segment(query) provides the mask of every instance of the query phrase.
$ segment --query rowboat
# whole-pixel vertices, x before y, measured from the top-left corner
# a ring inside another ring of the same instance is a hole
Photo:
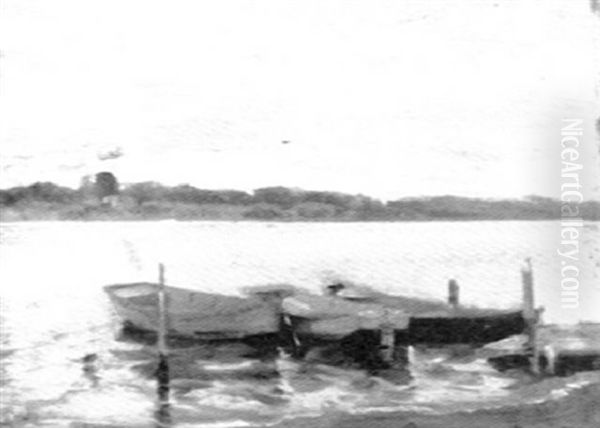
[[[245,289],[247,295],[239,296],[222,295],[169,286],[165,286],[167,330],[169,335],[191,337],[208,340],[237,339],[258,335],[279,332],[281,317],[281,299],[291,293],[291,287],[283,285]],[[104,288],[114,306],[117,314],[125,324],[140,330],[157,331],[159,322],[158,305],[158,295],[159,285],[155,283],[141,282],[136,283],[109,285]]]
[[[407,314],[401,310],[387,308],[380,304],[367,302],[357,302],[343,299],[337,296],[324,296],[308,294],[299,294],[283,298],[282,311],[289,319],[295,333],[301,338],[307,338],[327,340],[339,340],[359,330],[380,330],[384,328],[390,328],[400,330],[406,329],[409,321]]]
[[[298,337],[310,340],[338,340],[360,331],[397,331],[404,342],[415,343],[447,344],[452,343],[489,343],[523,332],[525,328],[525,321],[521,310],[508,310],[452,305],[440,300],[388,295],[366,287],[356,287],[337,284],[327,288],[327,295],[296,294],[283,299],[282,304],[283,313],[287,315]]]
[[[490,343],[524,331],[525,323],[521,311],[510,311],[461,306],[453,306],[441,301],[389,295],[367,288],[332,286],[325,295],[310,294],[288,285],[269,285],[243,289],[243,296],[229,296],[169,286],[165,286],[167,321],[167,331],[169,335],[190,337],[209,340],[236,339],[271,333],[291,332],[304,342],[341,340],[358,332],[369,332],[393,331],[402,336],[401,340],[413,343]],[[104,287],[118,314],[125,324],[143,331],[157,331],[159,322],[158,309],[158,283],[142,283],[118,284]],[[282,318],[288,321],[282,326]]]

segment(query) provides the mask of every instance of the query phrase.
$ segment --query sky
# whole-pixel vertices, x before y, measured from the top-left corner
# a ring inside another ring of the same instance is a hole
[[[587,198],[600,199],[598,141],[593,131],[598,109],[599,19],[590,12],[589,0],[447,0],[441,1],[241,0],[1,0],[0,7],[0,188],[46,180],[77,187],[82,176],[104,170],[113,171],[121,182],[156,181],[171,185],[187,183],[204,188],[250,189],[275,185],[366,194],[384,199],[424,195],[454,195],[500,198],[530,195],[558,196],[560,191],[560,129],[564,118],[583,118],[585,130],[580,148],[584,166],[582,177]],[[124,155],[116,160],[99,161],[98,154],[119,147]]]

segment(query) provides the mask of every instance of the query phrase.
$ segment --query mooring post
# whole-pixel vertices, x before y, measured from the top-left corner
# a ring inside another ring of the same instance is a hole
[[[459,303],[459,296],[460,288],[456,280],[452,279],[450,279],[448,283],[448,303],[455,309],[458,307]]]
[[[544,347],[544,356],[546,357],[547,363],[546,372],[551,375],[555,375],[556,373],[556,366],[557,354],[555,349],[552,345],[548,345]]]
[[[390,315],[388,309],[384,309],[384,321],[381,325],[380,337],[381,359],[386,363],[392,363],[394,359],[395,347],[395,332],[392,324],[390,319]]]
[[[169,368],[167,350],[167,343],[166,339],[167,333],[167,313],[165,289],[165,272],[164,265],[160,262],[159,267],[158,307],[158,330],[157,334],[158,360],[157,374],[159,400],[164,403],[168,402],[169,396]]]
[[[392,363],[394,359],[395,344],[394,329],[390,326],[382,326],[381,333],[381,346],[382,350],[381,355],[384,362],[388,363]]]
[[[535,308],[534,299],[534,286],[531,259],[527,258],[524,265],[521,270],[523,291],[523,307],[522,311],[526,326],[526,333],[528,337],[527,344],[527,351],[531,353],[532,356],[531,365],[533,373],[539,374],[540,370],[539,365],[539,352],[537,340],[538,312]]]
[[[281,326],[282,336],[286,342],[290,343],[292,350],[292,356],[297,358],[302,356],[302,345],[297,335],[296,330],[291,318],[288,314],[282,314]]]
[[[380,356],[383,362],[392,365],[396,365],[401,364],[404,368],[409,362],[409,331],[410,315],[404,311],[385,309],[384,314],[384,320],[380,326]]]
[[[410,344],[408,326],[408,320],[403,330],[395,330],[394,335],[395,339],[394,362],[396,365],[400,365],[400,367],[405,368],[410,364]]]

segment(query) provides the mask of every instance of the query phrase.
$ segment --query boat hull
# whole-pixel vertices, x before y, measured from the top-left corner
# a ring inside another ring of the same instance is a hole
[[[481,344],[493,342],[523,332],[526,326],[521,310],[504,310],[468,307],[453,307],[442,302],[381,295],[374,298],[359,300],[350,300],[336,296],[299,295],[289,297],[283,300],[283,311],[289,316],[293,329],[299,338],[305,341],[324,340],[340,340],[356,332],[363,331],[396,331],[396,343],[419,343],[442,344],[462,343]]]
[[[320,296],[304,294],[292,296],[283,300],[282,307],[283,312],[290,318],[294,332],[301,338],[310,338],[326,340],[340,340],[358,331],[372,331],[384,329],[403,330],[407,328],[409,320],[408,316],[403,310],[388,308],[375,303],[350,301],[336,296]]]
[[[229,339],[238,339],[251,336],[278,332],[280,328],[281,313],[280,306],[276,296],[252,295],[246,297],[228,296],[202,292],[167,286],[165,288],[167,316],[167,329],[169,335],[191,337],[210,340]],[[158,285],[151,283],[135,283],[106,286],[105,289],[118,315],[126,326],[148,331],[157,331],[159,322],[158,311]]]
[[[416,317],[411,317],[408,329],[408,339],[410,343],[439,344],[482,344],[489,343],[504,339],[510,336],[523,333],[526,327],[526,323],[521,311],[504,312],[498,311],[498,313],[481,315],[477,314],[466,316]]]

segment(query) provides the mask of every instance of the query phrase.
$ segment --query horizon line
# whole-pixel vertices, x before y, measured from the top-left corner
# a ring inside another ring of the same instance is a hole
[[[146,181],[128,182],[119,182],[119,188],[145,183],[152,183],[167,188],[173,188],[181,186],[188,186],[200,190],[219,192],[231,191],[242,192],[250,195],[254,194],[257,190],[266,189],[280,188],[298,192],[319,192],[330,193],[353,196],[363,196],[375,200],[387,202],[400,200],[421,199],[425,199],[449,197],[472,200],[493,201],[525,201],[528,199],[539,198],[564,203],[572,203],[574,202],[562,201],[560,197],[545,196],[538,194],[526,194],[518,196],[508,196],[504,197],[492,196],[469,196],[457,194],[432,194],[410,195],[390,199],[375,197],[368,194],[358,192],[352,193],[336,190],[321,190],[309,189],[279,185],[270,185],[247,190],[236,188],[208,188],[198,187],[189,183],[181,183],[174,185],[165,184],[157,181],[145,180]],[[36,184],[47,183],[60,187],[76,191],[82,188],[68,185],[62,185],[52,181],[36,181],[28,184],[23,184],[15,186],[7,187],[0,185],[0,191],[9,191],[13,189],[30,187]],[[580,203],[591,202],[600,203],[600,199],[592,198],[582,200]]]

